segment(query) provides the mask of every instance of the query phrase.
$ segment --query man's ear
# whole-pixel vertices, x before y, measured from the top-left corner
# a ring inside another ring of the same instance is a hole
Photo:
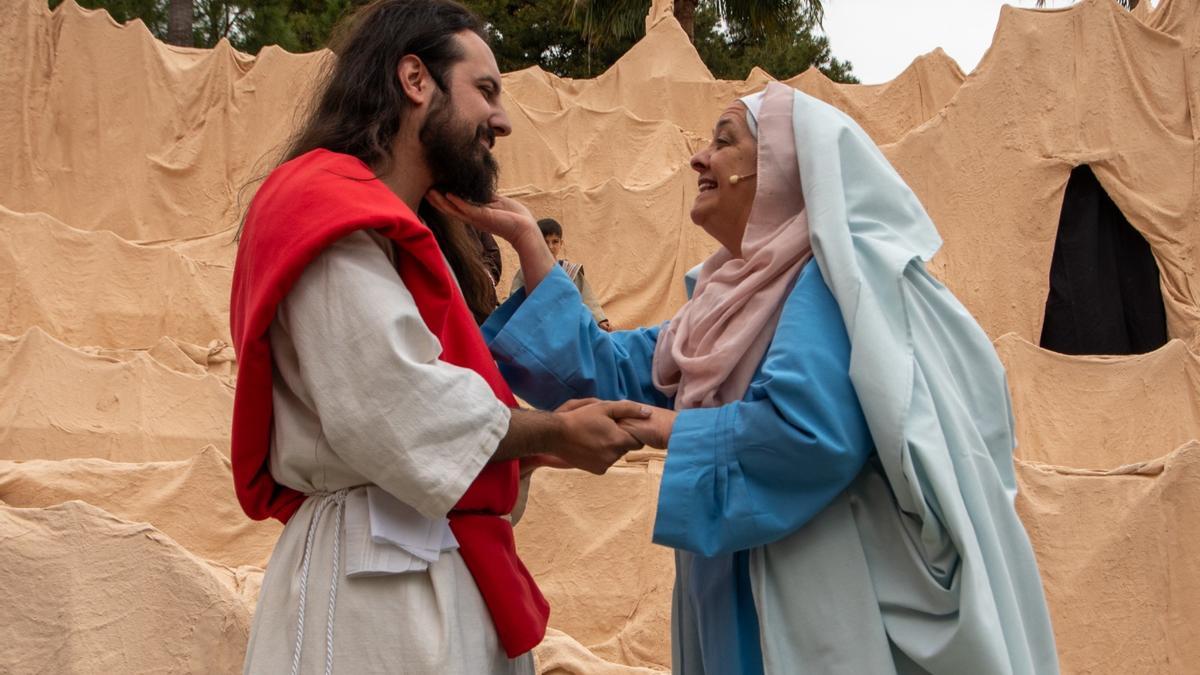
[[[411,54],[402,57],[397,68],[397,74],[402,90],[412,103],[418,106],[426,104],[432,99],[433,91],[437,86],[429,72],[420,58]]]

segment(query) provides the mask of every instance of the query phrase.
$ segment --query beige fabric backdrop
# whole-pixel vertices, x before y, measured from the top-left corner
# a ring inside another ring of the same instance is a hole
[[[234,501],[226,452],[235,364],[228,343],[228,297],[236,227],[243,205],[291,130],[306,91],[329,55],[182,49],[162,45],[137,22],[124,26],[68,1],[52,14],[41,0],[0,2],[0,487],[0,587],[13,609],[0,615],[0,670],[219,672],[238,672],[261,572],[280,527],[246,521]],[[1109,0],[1087,0],[1049,13],[1004,8],[992,47],[974,73],[966,74],[940,49],[921,57],[892,82],[869,86],[836,84],[812,70],[787,83],[843,109],[865,127],[919,195],[947,241],[933,269],[980,319],[1008,368],[1019,436],[1020,509],[1040,559],[1065,673],[1190,673],[1200,669],[1200,592],[1195,505],[1200,498],[1200,318],[1196,252],[1200,234],[1200,0],[1167,0],[1126,13]],[[686,160],[705,143],[715,116],[735,97],[761,88],[772,76],[757,68],[743,81],[715,81],[670,15],[670,1],[656,0],[647,15],[648,35],[607,72],[591,80],[569,80],[532,68],[504,75],[505,101],[515,133],[497,144],[503,190],[565,225],[567,257],[582,264],[614,324],[626,327],[661,322],[683,304],[682,274],[716,247],[686,216],[697,187]],[[522,552],[553,605],[550,634],[537,652],[542,672],[633,674],[667,669],[671,552],[649,544],[663,455],[641,450],[599,479],[574,472],[539,472],[518,535]],[[1148,241],[1159,263],[1172,343],[1151,354],[1132,357],[1067,357],[1037,348],[1054,239],[1069,172],[1087,162],[1115,202]],[[505,246],[504,294],[517,262]]]

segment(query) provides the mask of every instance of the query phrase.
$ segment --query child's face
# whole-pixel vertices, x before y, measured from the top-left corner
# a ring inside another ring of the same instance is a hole
[[[550,251],[555,258],[559,258],[563,241],[562,237],[556,234],[549,234],[544,237],[546,243]]]

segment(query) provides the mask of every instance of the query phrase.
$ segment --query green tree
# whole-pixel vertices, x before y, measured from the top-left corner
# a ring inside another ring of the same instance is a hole
[[[593,5],[576,0],[463,0],[485,20],[499,67],[506,72],[536,65],[561,77],[590,78],[604,71],[644,35],[644,19],[650,1],[614,0]],[[820,0],[795,0],[791,2],[736,2],[732,0],[700,0],[695,17],[695,44],[702,58],[717,77],[741,79],[753,65],[760,65],[778,77],[786,77],[815,64],[837,81],[854,81],[849,63],[832,58],[827,40],[817,32],[821,16]],[[296,53],[325,47],[337,22],[367,0],[76,0],[88,8],[105,8],[118,22],[141,18],[156,37],[168,39],[170,9],[189,4],[192,18],[192,46],[211,48],[224,37],[237,49],[252,53],[271,43]],[[787,8],[783,14],[756,14],[746,8],[750,5]],[[52,9],[63,0],[49,0]]]
[[[293,52],[313,51],[325,46],[339,20],[370,0],[258,0],[254,2],[238,2],[226,0],[77,0],[82,6],[93,9],[106,9],[119,23],[141,18],[156,37],[174,44],[184,44],[178,39],[170,40],[169,16],[173,8],[183,17],[182,2],[192,17],[192,37],[185,46],[211,48],[224,37],[238,50],[255,53],[264,46],[274,44]],[[640,18],[637,30],[618,38],[609,37],[598,43],[584,35],[581,17],[572,18],[570,0],[464,0],[465,4],[485,19],[501,71],[517,70],[534,64],[563,77],[590,77],[600,73],[632,46],[644,31]],[[64,0],[48,0],[52,10]]]
[[[591,77],[602,72],[644,36],[647,0],[631,4],[622,16],[622,0],[591,6],[572,1],[567,3],[530,0],[466,0],[466,4],[487,20],[493,48],[502,72],[535,65],[564,77]],[[701,57],[715,76],[725,79],[743,79],[755,64],[784,79],[815,65],[834,81],[856,83],[850,62],[833,58],[827,38],[819,32],[823,11],[819,2],[784,2],[783,15],[753,16],[744,8],[735,9],[732,3],[715,0],[702,0],[697,7],[694,43]],[[607,13],[599,17],[582,14],[592,9]],[[772,27],[763,29],[766,21]]]
[[[787,79],[814,65],[833,81],[845,83],[857,83],[858,79],[853,75],[851,63],[832,56],[828,38],[819,31],[820,15],[802,7],[794,8],[779,31],[765,34],[734,21],[721,22],[715,3],[701,2],[696,17],[696,48],[702,59],[717,78],[726,79],[744,79],[754,66],[759,66],[777,78]]]
[[[752,32],[766,36],[780,36],[788,33],[796,13],[803,13],[813,18],[815,24],[820,24],[823,17],[823,0],[673,0],[673,14],[693,42],[697,39],[696,23],[697,13],[707,6],[723,23],[742,26]],[[611,39],[624,39],[640,31],[649,5],[646,0],[570,0],[571,14],[581,26],[585,36],[595,44],[601,44]]]
[[[253,3],[254,10],[242,23],[245,34],[237,46],[246,51],[255,53],[264,46],[274,44],[294,53],[313,51],[325,46],[338,22],[359,6],[366,4],[367,0],[270,0]]]
[[[586,78],[600,73],[624,54],[644,34],[644,28],[624,36],[597,43],[586,36],[579,22],[571,20],[568,3],[531,0],[466,0],[465,4],[481,16],[486,22],[491,44],[501,70],[506,72],[535,65],[563,77]]]
[[[76,0],[80,6],[90,9],[105,9],[117,22],[124,23],[136,19],[141,19],[156,37],[165,38],[167,29],[167,4],[161,0]],[[63,0],[49,0],[49,6],[52,10],[61,4]]]
[[[357,6],[365,4],[368,0],[253,0],[241,2],[222,0],[75,0],[82,6],[92,9],[105,9],[119,23],[140,18],[156,37],[172,44],[205,48],[212,48],[224,37],[238,50],[255,53],[265,45],[275,44],[294,52],[313,51],[324,46],[338,20]],[[190,39],[182,39],[171,33],[170,19],[174,11],[177,19],[190,15]],[[50,9],[57,7],[64,0],[49,0]]]
[[[166,42],[173,45],[190,46],[193,41],[194,6],[193,0],[169,0],[167,12],[167,23]]]

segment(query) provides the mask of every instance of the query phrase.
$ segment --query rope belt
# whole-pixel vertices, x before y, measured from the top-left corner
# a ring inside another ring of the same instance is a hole
[[[332,572],[330,585],[326,631],[326,650],[325,675],[332,675],[333,663],[333,650],[334,620],[340,569],[340,541],[342,537],[342,523],[345,510],[345,502],[348,490],[344,489],[331,493],[315,493],[311,497],[319,497],[308,529],[302,566],[299,595],[299,605],[296,638],[293,656],[291,674],[298,675],[300,666],[303,643],[308,580],[313,546],[317,529],[324,513],[331,505],[334,510],[334,538],[332,550]]]

